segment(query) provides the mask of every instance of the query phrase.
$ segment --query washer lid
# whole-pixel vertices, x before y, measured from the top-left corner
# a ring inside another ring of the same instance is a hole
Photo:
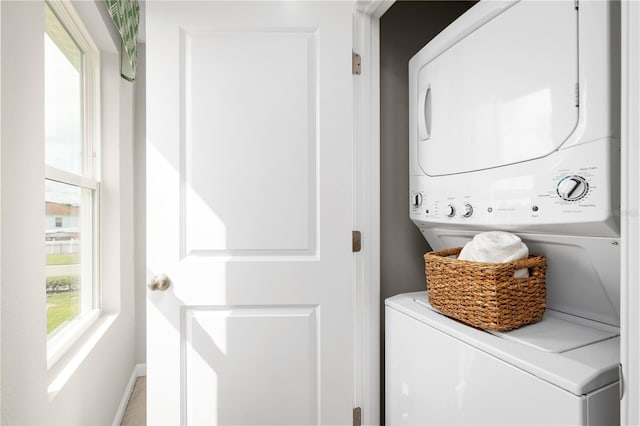
[[[478,329],[471,327],[447,317],[427,307],[426,292],[405,293],[386,299],[386,307],[411,317],[427,326],[435,329],[539,378],[577,395],[585,395],[618,380],[618,366],[620,361],[619,348],[620,341],[616,327],[611,327],[573,317],[569,322],[566,314],[546,316],[542,323],[552,318],[551,326],[538,329],[524,326],[515,334],[516,338],[506,338]],[[555,320],[565,321],[573,324],[562,324],[562,330],[552,331],[558,324]],[[547,351],[534,346],[541,345],[560,352]],[[576,331],[583,336],[576,337],[570,335]],[[577,326],[585,326],[594,330],[583,330]],[[562,345],[561,340],[572,341],[567,345]],[[610,332],[610,337],[604,336]]]
[[[490,333],[501,338],[546,352],[561,353],[614,337],[619,335],[619,331],[613,327],[602,326],[593,324],[588,325],[582,324],[579,318],[549,310],[547,310],[540,322],[522,327],[508,332],[498,332],[490,331]]]
[[[542,351],[554,353],[561,353],[605,340],[619,335],[619,329],[609,326],[551,310],[547,310],[539,322],[505,332],[487,330],[487,332],[506,340]],[[415,298],[415,302],[436,312],[440,313],[425,300]]]
[[[431,58],[419,71],[417,104],[418,164],[427,175],[434,176],[467,172],[511,164],[545,156],[559,148],[576,128],[578,120],[577,94],[578,72],[578,15],[572,2],[532,2],[520,1],[455,44],[445,43],[443,39],[454,37],[445,30],[437,38],[438,52],[428,44],[419,54]]]

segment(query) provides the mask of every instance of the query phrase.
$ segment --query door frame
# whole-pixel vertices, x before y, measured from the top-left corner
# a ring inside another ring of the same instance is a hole
[[[380,343],[380,205],[380,141],[379,124],[380,120],[379,59],[379,19],[396,0],[356,0],[353,15],[353,51],[361,56],[361,74],[353,77],[354,113],[354,230],[362,231],[362,252],[354,254],[354,281],[355,299],[354,320],[355,380],[354,407],[362,407],[362,425],[378,425],[382,423],[380,417],[381,386]]]
[[[621,425],[640,425],[640,408],[637,404],[640,400],[640,290],[637,285],[640,281],[640,265],[637,261],[640,257],[640,174],[638,167],[640,160],[640,150],[638,142],[640,135],[640,3],[633,1],[621,1],[621,8],[621,194],[621,354],[622,376]]]
[[[379,20],[396,0],[356,0],[354,11],[353,48],[362,58],[361,75],[354,77],[354,202],[355,211],[354,228],[363,232],[363,251],[355,258],[356,326],[356,382],[354,399],[355,405],[363,408],[363,424],[381,424],[380,411],[381,390],[380,341],[380,151],[380,95]],[[631,283],[640,283],[640,213],[640,172],[637,167],[640,161],[640,5],[637,1],[621,1],[621,94],[621,150],[622,154],[621,175],[621,358],[623,383],[621,403],[621,425],[640,424],[640,304],[640,287]]]

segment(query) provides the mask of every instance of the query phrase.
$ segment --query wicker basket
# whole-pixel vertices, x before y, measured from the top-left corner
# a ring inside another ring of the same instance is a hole
[[[429,303],[436,309],[446,315],[478,328],[499,331],[508,331],[535,322],[541,318],[545,310],[546,289],[545,284],[546,258],[541,256],[531,256],[527,259],[503,263],[487,263],[459,260],[450,256],[456,256],[460,253],[461,247],[425,253],[425,265]],[[528,267],[530,275],[528,278],[514,278],[514,271]]]

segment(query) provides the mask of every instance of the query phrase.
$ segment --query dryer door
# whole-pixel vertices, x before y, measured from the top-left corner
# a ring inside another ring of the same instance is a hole
[[[576,95],[578,78],[578,15],[573,2],[565,1],[528,2],[522,0],[450,47],[422,68],[418,75],[418,158],[420,167],[428,175],[434,176],[459,173],[495,167],[541,157],[559,148],[575,129],[578,119]]]

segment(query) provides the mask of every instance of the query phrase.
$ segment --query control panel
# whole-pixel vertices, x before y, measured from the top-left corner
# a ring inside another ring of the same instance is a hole
[[[606,139],[557,153],[545,158],[510,166],[454,175],[434,177],[426,176],[410,176],[410,216],[420,227],[437,225],[528,230],[599,236],[619,236],[619,167],[610,158]],[[588,155],[575,155],[578,148],[582,154],[591,151]]]

